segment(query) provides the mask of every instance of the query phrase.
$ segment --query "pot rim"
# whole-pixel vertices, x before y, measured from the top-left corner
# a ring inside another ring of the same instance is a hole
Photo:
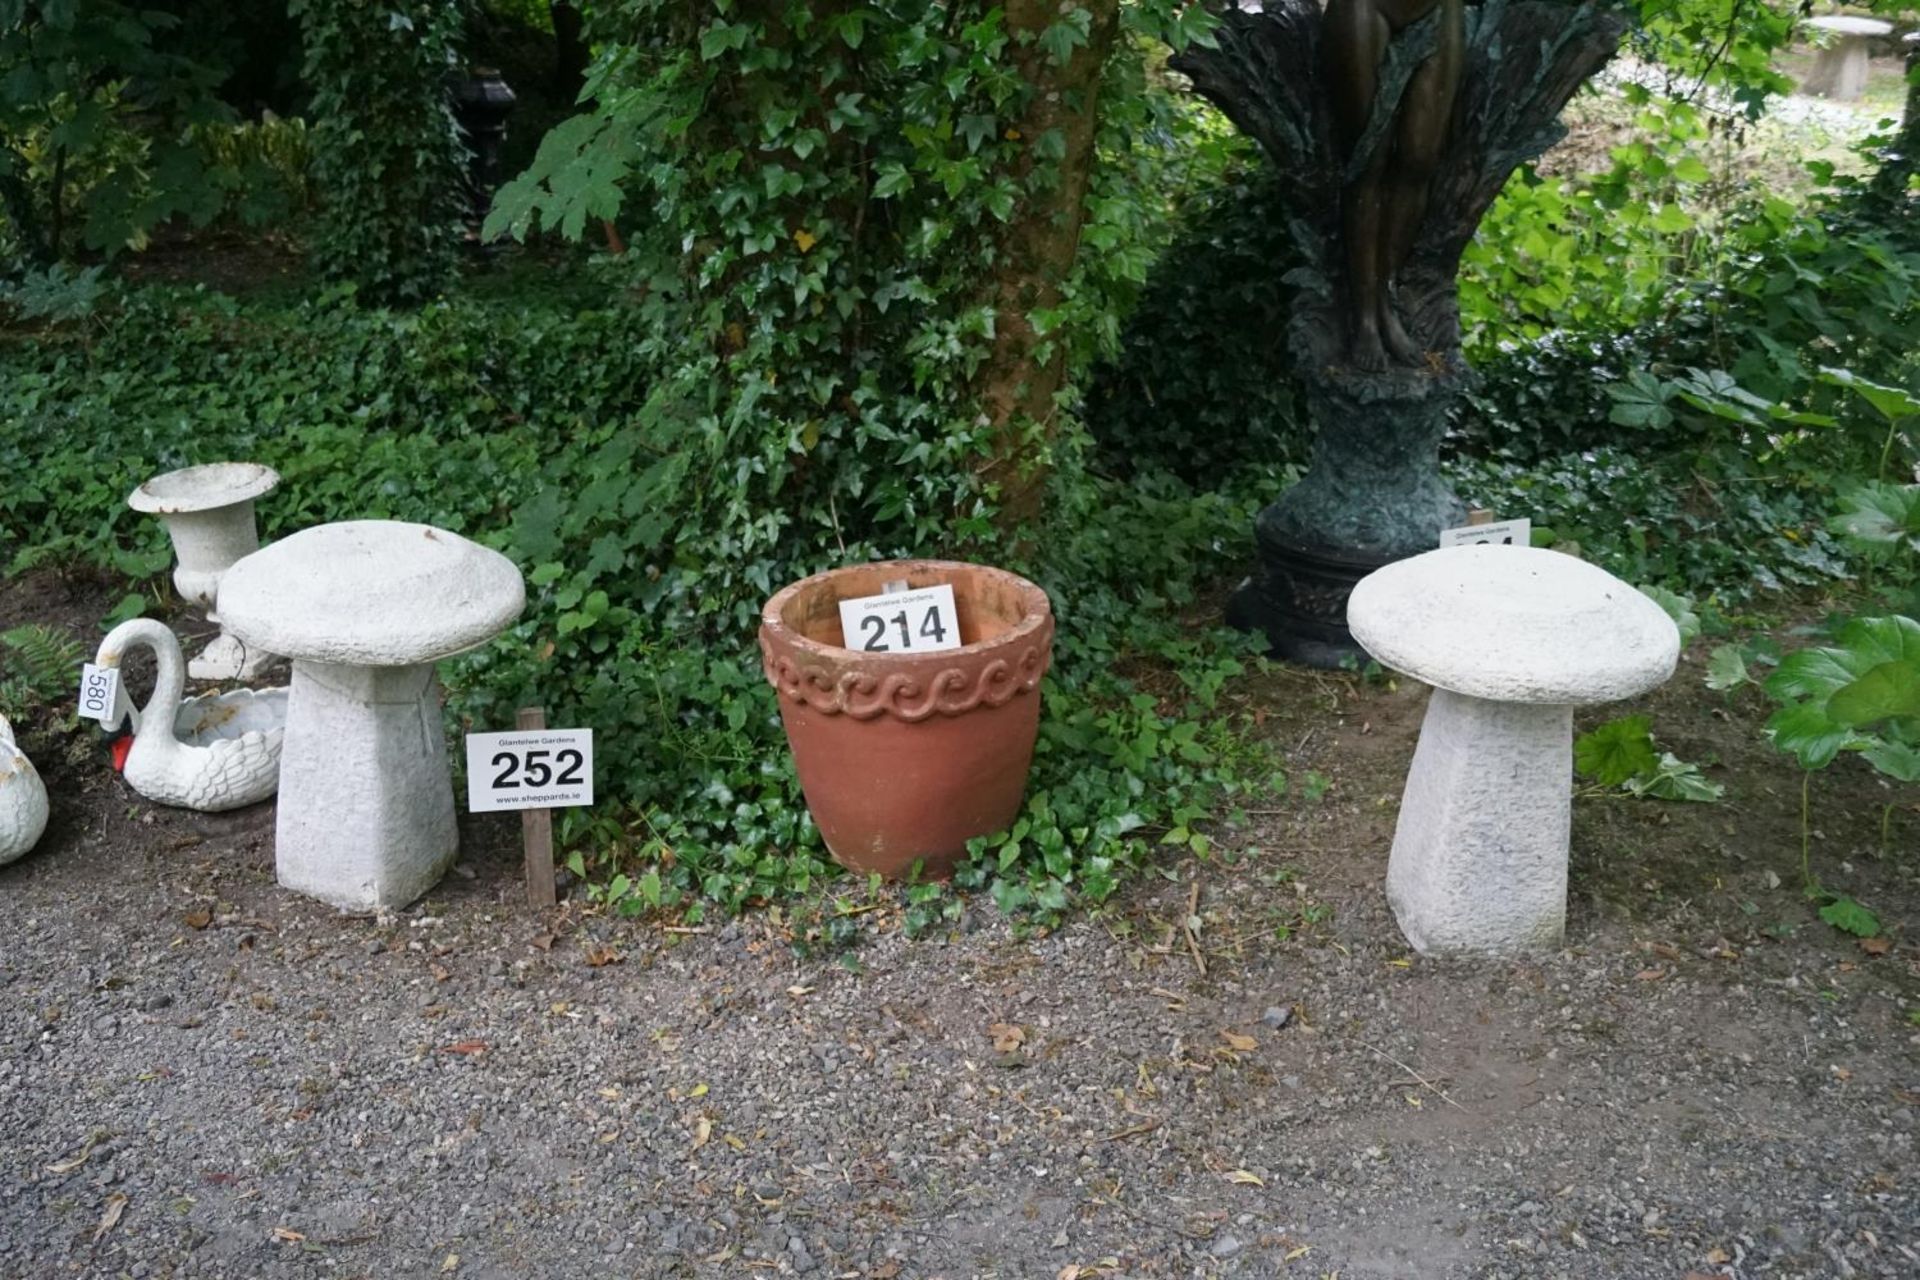
[[[152,477],[140,484],[127,498],[127,505],[137,512],[156,515],[191,514],[217,510],[251,501],[273,490],[280,481],[279,473],[264,464],[245,462],[216,462],[187,467]]]
[[[863,562],[824,570],[785,586],[766,601],[761,612],[762,631],[794,652],[841,664],[848,663],[850,655],[858,655],[860,661],[877,665],[915,665],[950,662],[965,656],[984,653],[1037,638],[1052,622],[1051,600],[1040,586],[1011,571],[975,562],[934,559],[901,559]],[[1018,592],[1027,607],[1025,616],[1015,625],[993,637],[954,648],[920,653],[870,653],[838,645],[824,644],[787,625],[782,616],[786,607],[807,588],[857,571],[898,570],[903,577],[915,572],[946,572],[960,570],[996,576]]]

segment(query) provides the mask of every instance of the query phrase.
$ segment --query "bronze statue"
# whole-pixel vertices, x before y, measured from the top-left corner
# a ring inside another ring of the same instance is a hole
[[[1341,156],[1350,162],[1366,131],[1374,107],[1382,63],[1391,41],[1405,29],[1439,9],[1435,50],[1412,71],[1388,127],[1379,134],[1364,168],[1341,193],[1351,363],[1362,371],[1382,371],[1391,360],[1410,365],[1420,364],[1423,354],[1405,330],[1392,305],[1392,283],[1412,251],[1448,135],[1465,57],[1464,0],[1329,0],[1322,26],[1322,68]]]

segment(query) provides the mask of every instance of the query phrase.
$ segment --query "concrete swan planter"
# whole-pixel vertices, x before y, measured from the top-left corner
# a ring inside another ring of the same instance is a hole
[[[900,560],[829,571],[786,587],[766,602],[759,635],[765,676],[777,692],[782,718],[809,809],[835,859],[852,870],[902,878],[919,862],[930,878],[948,875],[971,839],[1008,827],[1020,809],[1037,734],[1041,681],[1050,663],[1054,625],[1048,598],[1036,585],[1002,570],[957,562]],[[838,602],[876,594],[896,581],[913,588],[949,583],[954,589],[962,646],[956,649],[923,653],[871,653],[844,647]]]
[[[129,785],[142,796],[157,803],[209,812],[237,809],[270,798],[277,788],[288,701],[288,689],[240,690],[182,700],[184,681],[180,648],[170,629],[158,621],[141,618],[122,623],[104,638],[94,659],[101,667],[118,668],[129,648],[145,645],[155,654],[157,671],[154,691],[145,707],[133,714],[134,738],[122,771]]]
[[[48,793],[34,766],[15,743],[12,727],[5,717],[0,717],[0,866],[13,861],[31,850],[44,832],[49,818]]]
[[[1667,680],[1680,651],[1677,626],[1658,604],[1604,570],[1557,552],[1531,548],[1468,546],[1426,553],[1382,568],[1358,584],[1349,603],[1348,621],[1357,640],[1380,662],[1434,686],[1408,777],[1389,863],[1386,892],[1403,932],[1420,952],[1501,955],[1557,947],[1563,939],[1572,790],[1572,707],[1633,697]]]
[[[157,516],[165,526],[176,552],[175,586],[186,599],[206,609],[209,622],[221,622],[213,610],[221,577],[235,562],[259,549],[253,502],[277,486],[280,476],[268,467],[248,463],[215,463],[167,473],[144,482],[128,497],[128,505],[136,511]],[[248,649],[224,630],[188,664],[188,675],[205,680],[252,680],[273,654]]]
[[[312,527],[263,549],[231,568],[222,584],[218,603],[229,627],[248,644],[291,657],[293,669],[276,823],[276,873],[282,885],[351,911],[399,907],[437,883],[457,852],[458,838],[435,663],[481,645],[509,626],[524,608],[524,585],[518,569],[505,557],[443,529],[392,521],[357,521]]]

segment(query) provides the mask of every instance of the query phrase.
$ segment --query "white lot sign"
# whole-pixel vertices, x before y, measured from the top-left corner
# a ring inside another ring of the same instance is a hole
[[[542,729],[466,735],[468,806],[470,812],[588,806],[594,803],[592,729]]]
[[[869,652],[922,653],[962,647],[953,590],[949,583],[839,601],[844,647]]]
[[[1504,545],[1524,547],[1530,546],[1531,522],[1527,517],[1511,520],[1464,526],[1443,530],[1438,545],[1442,548],[1471,545]]]

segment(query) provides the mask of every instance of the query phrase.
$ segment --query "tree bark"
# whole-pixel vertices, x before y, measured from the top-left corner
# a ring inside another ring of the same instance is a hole
[[[1059,306],[1077,255],[1095,152],[1100,83],[1119,25],[1119,0],[1078,0],[1077,6],[1053,0],[1007,0],[1005,12],[1016,70],[1031,88],[1024,112],[1012,125],[1027,145],[1014,177],[1029,193],[1003,232],[998,272],[989,285],[995,313],[993,344],[979,374],[980,401],[992,431],[992,453],[985,475],[1000,486],[999,523],[1007,530],[1030,524],[1040,515],[1056,421],[1055,400],[1065,373],[1065,354],[1055,336],[1038,334],[1032,321],[1033,313]],[[1075,6],[1091,17],[1087,42],[1077,47],[1063,65],[1055,61],[1040,41],[1041,32],[1067,17]],[[1056,161],[1040,158],[1041,141],[1058,132],[1064,151]]]

